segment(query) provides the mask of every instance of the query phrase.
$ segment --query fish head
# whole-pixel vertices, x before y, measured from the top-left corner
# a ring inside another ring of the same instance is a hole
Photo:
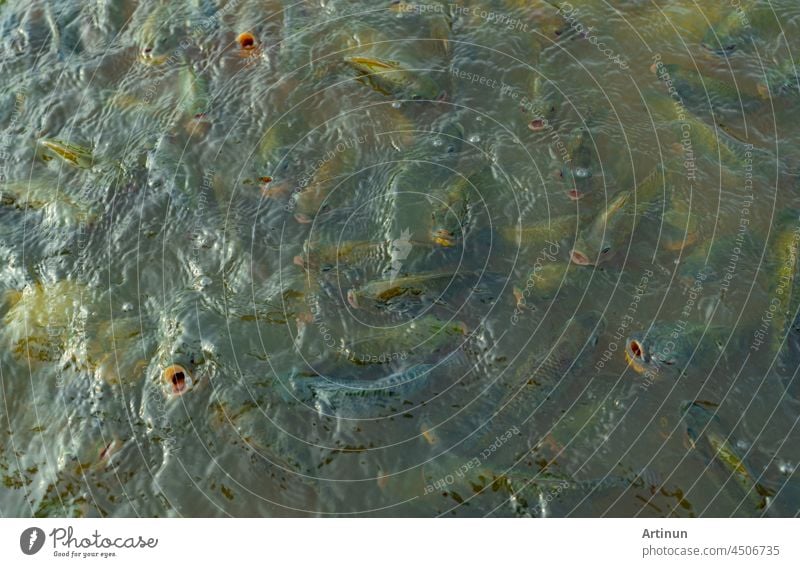
[[[435,80],[428,76],[421,74],[414,76],[403,90],[402,95],[407,99],[414,101],[441,101],[446,100],[447,96],[446,92]]]
[[[570,257],[573,264],[584,266],[596,266],[601,264],[609,259],[614,248],[612,241],[608,236],[595,243],[584,235],[579,235],[572,249]]]
[[[559,174],[566,187],[568,197],[572,200],[579,200],[587,194],[591,192],[593,184],[592,177],[592,168],[584,166],[571,166],[566,164],[560,168]]]
[[[633,333],[626,339],[625,348],[625,357],[631,367],[639,374],[657,374],[673,366],[677,366],[679,361],[675,343],[671,338],[669,332],[663,333],[657,328],[652,328],[646,333]]]

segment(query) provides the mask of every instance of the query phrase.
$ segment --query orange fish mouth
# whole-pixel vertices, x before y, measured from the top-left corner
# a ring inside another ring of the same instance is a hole
[[[586,255],[579,251],[573,249],[571,253],[571,260],[574,264],[579,265],[587,266],[591,264],[590,259]]]
[[[188,372],[181,366],[177,364],[173,364],[164,371],[164,377],[166,382],[171,385],[171,390],[173,395],[178,396],[182,395],[190,389],[192,385],[192,379]]]
[[[647,358],[644,346],[641,342],[635,339],[629,339],[626,344],[625,349],[625,358],[629,365],[638,373],[643,374],[648,370],[645,365],[647,362]]]

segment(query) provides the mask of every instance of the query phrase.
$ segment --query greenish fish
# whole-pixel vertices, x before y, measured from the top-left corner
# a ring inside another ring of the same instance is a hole
[[[634,190],[624,190],[612,198],[606,207],[579,235],[573,247],[571,258],[574,263],[580,265],[598,265],[608,260],[615,253],[623,250],[646,212],[662,197],[668,179],[663,168],[659,166],[640,182]]]
[[[344,58],[344,63],[354,70],[376,91],[387,96],[393,96],[411,100],[437,100],[443,95],[443,91],[434,80],[424,74],[425,70],[421,71],[412,70],[395,61],[381,59],[365,56],[349,56]]]
[[[732,441],[732,437],[716,414],[713,404],[700,401],[685,401],[681,405],[680,411],[685,424],[688,442],[691,448],[698,451],[707,459],[721,468],[711,470],[717,481],[724,486],[732,478],[740,488],[746,492],[745,498],[753,504],[757,510],[763,510],[768,507],[770,499],[774,496],[773,491],[763,486],[754,479]],[[736,497],[737,507],[741,505],[742,499]]]

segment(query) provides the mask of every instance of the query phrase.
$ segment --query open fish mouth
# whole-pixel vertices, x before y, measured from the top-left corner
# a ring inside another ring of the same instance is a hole
[[[585,266],[591,265],[591,262],[588,256],[581,252],[577,250],[573,249],[571,252],[571,261],[575,264]]]
[[[165,369],[164,374],[164,378],[170,388],[172,395],[176,396],[180,396],[189,391],[193,385],[193,381],[191,376],[187,370],[178,364],[174,364]]]
[[[638,373],[642,374],[652,369],[656,366],[645,345],[639,338],[630,338],[626,341],[625,348],[625,358],[629,365]]]

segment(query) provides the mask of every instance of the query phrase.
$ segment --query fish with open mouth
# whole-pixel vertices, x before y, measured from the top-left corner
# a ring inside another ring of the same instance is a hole
[[[594,178],[599,163],[596,152],[596,141],[588,127],[583,126],[574,130],[566,146],[566,158],[563,163],[558,169],[560,177],[567,186],[567,196],[572,200],[577,200],[594,190]],[[558,162],[559,158],[551,147],[550,152],[553,159]]]
[[[725,343],[731,332],[730,328],[722,326],[707,326],[703,324],[678,322],[672,324],[662,323],[651,326],[646,332],[635,332],[628,336],[625,343],[624,355],[629,364],[637,373],[649,376],[656,376],[663,372],[684,372],[690,359],[700,361],[724,352]]]

